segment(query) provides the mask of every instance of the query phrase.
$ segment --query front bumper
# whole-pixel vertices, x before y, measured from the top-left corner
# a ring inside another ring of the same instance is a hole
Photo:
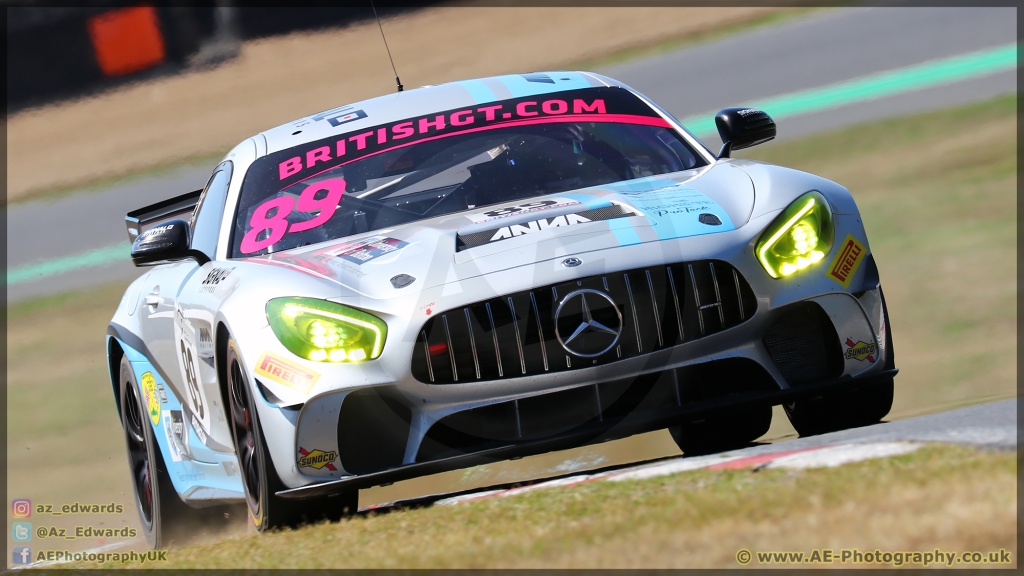
[[[603,442],[668,427],[681,421],[693,420],[741,408],[777,405],[834,393],[852,392],[889,383],[899,370],[893,368],[856,378],[847,376],[831,380],[771,391],[755,391],[689,404],[673,406],[606,419],[595,419],[560,435],[407,465],[392,469],[279,491],[278,496],[290,499],[306,499],[353,490],[363,489],[433,474],[506,460]]]
[[[681,421],[699,419],[716,412],[760,405],[776,405],[825,392],[842,392],[889,381],[896,372],[886,340],[886,320],[878,282],[855,294],[837,293],[821,295],[772,310],[761,310],[743,323],[708,337],[605,365],[536,377],[550,382],[541,393],[495,394],[489,402],[453,402],[446,406],[421,408],[409,402],[398,386],[377,386],[318,396],[305,405],[298,417],[296,439],[301,453],[329,454],[333,466],[303,467],[298,471],[304,481],[281,493],[301,497],[380,484],[503,459],[597,443],[664,428]],[[445,389],[480,384],[447,384]],[[500,390],[502,382],[490,383]]]

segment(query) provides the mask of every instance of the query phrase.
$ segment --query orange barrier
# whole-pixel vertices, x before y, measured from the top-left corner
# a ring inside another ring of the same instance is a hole
[[[148,5],[115,10],[90,18],[87,23],[99,66],[105,76],[120,76],[155,66],[163,62],[165,58],[165,48],[156,10]]]

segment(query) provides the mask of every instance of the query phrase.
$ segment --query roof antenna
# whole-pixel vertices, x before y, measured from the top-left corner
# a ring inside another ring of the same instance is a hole
[[[400,80],[387,44],[385,35],[384,34],[379,17],[376,12],[375,7],[372,0],[371,1],[371,8],[372,8],[379,27],[381,32],[382,36],[393,70],[396,75],[395,78],[397,86],[397,92],[403,92],[403,86]]]

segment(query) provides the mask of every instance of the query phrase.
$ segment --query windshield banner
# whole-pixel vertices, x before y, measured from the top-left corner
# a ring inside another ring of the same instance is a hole
[[[672,128],[654,110],[627,90],[620,88],[589,88],[494,102],[486,105],[444,111],[331,137],[271,154],[255,162],[245,178],[261,182],[275,181],[281,190],[325,171],[372,155],[422,142],[445,137],[507,127],[558,122],[614,122]]]

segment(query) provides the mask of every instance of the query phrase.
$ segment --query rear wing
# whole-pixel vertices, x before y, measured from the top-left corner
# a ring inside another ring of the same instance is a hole
[[[200,189],[132,211],[127,213],[125,220],[130,241],[134,242],[140,233],[162,222],[176,218],[188,219],[198,202],[203,189]]]

